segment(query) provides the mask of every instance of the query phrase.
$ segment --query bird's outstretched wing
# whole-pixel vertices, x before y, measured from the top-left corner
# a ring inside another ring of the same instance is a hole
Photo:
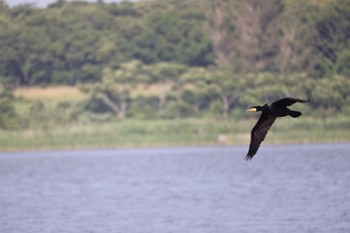
[[[284,107],[292,105],[298,102],[303,103],[312,102],[312,99],[310,98],[306,99],[308,100],[303,99],[288,97],[281,99],[272,103],[272,105],[276,106],[277,107]]]
[[[250,143],[249,150],[245,158],[245,160],[250,160],[256,153],[260,146],[260,145],[265,138],[268,132],[268,131],[274,122],[276,118],[277,117],[269,115],[266,113],[262,113],[258,121],[251,131],[251,138]]]

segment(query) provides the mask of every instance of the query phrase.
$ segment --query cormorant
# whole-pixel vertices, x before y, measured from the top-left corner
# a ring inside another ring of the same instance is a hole
[[[262,111],[261,115],[258,121],[251,131],[251,138],[250,143],[249,150],[244,160],[251,160],[256,153],[260,145],[265,138],[266,135],[277,117],[292,116],[290,117],[297,118],[303,114],[300,112],[291,110],[286,107],[298,102],[303,103],[311,102],[310,98],[306,100],[295,98],[287,97],[282,99],[281,99],[272,103],[268,103],[262,106],[256,106],[250,107],[247,111],[251,112]]]

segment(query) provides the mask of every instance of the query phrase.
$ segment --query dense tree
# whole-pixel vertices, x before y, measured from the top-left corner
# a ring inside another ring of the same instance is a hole
[[[278,41],[278,23],[280,16],[283,12],[282,10],[283,4],[281,0],[258,1],[252,0],[217,0],[209,2],[210,9],[208,13],[209,29],[209,34],[212,40],[214,53],[217,66],[231,66],[235,72],[247,72],[269,70],[273,70],[273,59],[278,53],[277,47]]]
[[[133,41],[134,50],[133,57],[141,60],[146,64],[159,62],[161,61],[183,63],[194,66],[206,66],[212,63],[211,58],[211,48],[209,39],[206,36],[203,31],[202,26],[203,19],[201,19],[197,11],[195,15],[191,10],[190,12],[186,11],[182,12],[172,10],[168,11],[155,11],[145,17],[145,23],[143,26],[142,31]]]
[[[280,73],[284,74],[289,73],[305,72],[306,71],[310,72],[316,64],[315,59],[311,58],[316,55],[313,45],[313,39],[315,35],[315,30],[312,29],[313,17],[318,11],[315,5],[299,0],[293,1],[286,1],[286,4],[284,12],[280,19],[280,23],[277,27],[280,32],[280,36],[278,44],[278,54],[276,57],[276,67]]]
[[[167,97],[171,94],[174,84],[178,83],[180,76],[188,69],[185,65],[174,63],[161,62],[151,65],[145,66],[143,72],[146,83],[158,89],[155,95],[156,95],[158,99],[158,112],[161,112],[165,106],[167,101]]]
[[[233,49],[232,46],[233,46],[229,39],[232,35],[228,35],[233,30],[227,30],[233,27],[232,22],[228,20],[228,1],[224,0],[215,0],[213,1],[208,1],[207,12],[205,12],[208,20],[208,33],[212,41],[213,53],[215,60],[216,65],[219,67],[224,67],[230,65],[229,57]]]
[[[13,90],[6,85],[2,83],[0,83],[0,128],[3,129],[14,129],[19,128],[19,124],[17,116],[13,105],[14,101],[14,97],[12,91]]]
[[[30,85],[73,84],[80,82],[95,82],[99,80],[104,67],[118,68],[119,64],[136,59],[146,64],[155,64],[161,62],[166,62],[205,67],[215,65],[220,68],[229,68],[236,72],[245,73],[265,71],[280,73],[306,72],[319,76],[336,73],[349,75],[349,13],[350,5],[347,0],[325,1],[321,3],[281,0],[269,0],[262,2],[251,0],[219,0],[202,2],[197,0],[166,1],[154,0],[155,1],[124,2],[116,4],[75,2],[58,1],[45,9],[39,9],[29,5],[21,5],[10,9],[2,2],[0,15],[1,33],[0,57],[1,75],[18,85]]]
[[[222,110],[225,117],[227,117],[230,110],[235,104],[238,100],[240,96],[242,89],[242,82],[243,80],[238,76],[231,72],[223,70],[215,70],[213,74],[213,85],[216,90],[217,90],[218,94],[220,97],[222,105]]]
[[[344,76],[337,75],[335,76],[325,78],[320,81],[315,85],[314,96],[317,100],[316,104],[320,107],[324,108],[333,112],[340,112],[344,108],[348,108],[348,104],[350,100],[349,90],[350,82],[349,78]]]
[[[211,76],[207,70],[203,68],[194,68],[190,69],[180,77],[180,83],[181,85],[180,94],[183,100],[192,106],[195,113],[199,113],[203,108],[207,107],[209,101],[208,100],[213,93],[213,89],[210,84],[212,80]]]
[[[255,102],[265,102],[287,95],[308,97],[315,96],[321,101],[316,105],[323,109],[331,109],[333,104],[336,110],[343,111],[348,95],[345,89],[350,71],[350,2],[346,0],[301,1],[297,0],[216,0],[212,1],[188,0],[162,0],[110,3],[99,2],[93,3],[59,0],[45,8],[36,8],[31,5],[22,5],[11,8],[0,1],[0,80],[11,83],[10,87],[64,85],[81,85],[88,96],[85,107],[98,113],[109,112],[120,118],[131,116],[144,117],[163,117],[170,118],[205,114],[215,111],[227,116],[237,107],[245,107]],[[5,109],[11,109],[12,102],[6,100]]]
[[[193,68],[180,77],[183,84],[183,96],[188,102],[194,106],[194,111],[198,112],[204,107],[209,107],[208,102],[213,99],[216,98],[220,99],[221,107],[221,111],[226,118],[229,112],[238,102],[244,83],[244,79],[230,71],[231,70],[215,69]]]
[[[331,74],[337,73],[346,75],[350,75],[350,22],[350,3],[346,0],[335,0],[337,1],[332,1],[325,7],[321,7],[319,14],[316,15],[315,26],[317,33],[315,40],[314,45],[321,54],[320,58],[316,68],[320,75]]]

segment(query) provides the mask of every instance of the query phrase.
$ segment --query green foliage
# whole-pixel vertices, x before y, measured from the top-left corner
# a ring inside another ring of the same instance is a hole
[[[193,111],[198,113],[204,108],[208,107],[210,100],[211,95],[215,95],[214,89],[210,86],[211,77],[208,71],[203,68],[193,68],[190,69],[180,77],[180,84],[182,84],[182,87],[180,91],[181,98],[187,103],[193,106]]]
[[[183,118],[190,117],[194,115],[194,111],[191,106],[185,102],[181,101],[177,102],[170,102],[159,114],[161,118],[166,119],[170,119]]]
[[[315,85],[314,96],[317,101],[318,106],[327,109],[328,111],[337,112],[341,111],[345,107],[349,104],[350,98],[349,91],[350,83],[350,79],[344,76],[336,75],[337,76],[328,77],[321,80]]]
[[[133,118],[140,119],[153,119],[158,117],[159,105],[159,100],[157,96],[139,96],[134,99],[133,100],[130,107],[130,114]]]
[[[171,146],[218,145],[218,136],[223,134],[227,136],[227,144],[232,145],[247,145],[249,142],[249,131],[256,120],[220,119],[219,124],[217,119],[207,119],[189,118],[187,119],[174,119],[148,120],[128,119],[121,121],[113,121],[105,122],[95,120],[95,123],[85,124],[88,122],[82,122],[78,124],[64,126],[60,125],[51,128],[37,129],[30,129],[18,131],[6,131],[0,130],[0,151],[17,150],[37,150],[58,149],[105,148],[128,147]],[[334,142],[348,142],[349,138],[350,122],[348,117],[334,117],[326,119],[317,119],[304,117],[302,121],[297,120],[293,121],[281,119],[277,124],[273,126],[269,135],[269,139],[265,143],[311,143]],[[288,130],[288,134],[284,133]]]
[[[350,62],[350,4],[348,0],[336,0],[332,1],[270,0],[263,2],[248,0],[209,1],[187,0],[168,1],[162,0],[110,3],[68,2],[59,0],[43,10],[27,4],[11,8],[0,1],[0,79],[11,87],[68,85],[79,86],[86,96],[83,101],[57,100],[54,104],[42,99],[13,98],[11,88],[2,88],[0,103],[0,128],[10,129],[27,128],[51,128],[56,124],[63,125],[75,123],[108,122],[115,118],[154,119],[204,118],[208,117],[224,119],[249,117],[241,111],[249,106],[272,101],[285,96],[293,96],[302,98],[313,97],[316,102],[309,107],[301,106],[302,111],[313,117],[348,114]],[[25,106],[17,112],[20,105]]]
[[[162,61],[171,62],[182,63],[194,66],[206,66],[212,63],[210,56],[211,51],[209,39],[204,34],[202,29],[199,12],[194,13],[188,10],[180,11],[171,9],[173,10],[160,11],[156,11],[146,16],[144,28],[142,29],[142,33],[135,38],[133,47],[135,47],[133,56],[139,58],[145,63],[154,63]]]
[[[349,73],[350,55],[349,57],[350,45],[349,39],[350,37],[350,20],[349,16],[350,12],[350,3],[346,0],[331,1],[329,6],[321,8],[319,14],[315,16],[315,28],[317,32],[315,40],[315,46],[321,55],[320,57],[320,61],[317,65],[317,71],[322,75],[341,74],[348,75]]]
[[[105,68],[103,72],[103,76],[100,83],[89,84],[81,86],[81,90],[89,94],[90,100],[96,103],[96,101],[100,101],[112,111],[118,118],[122,118],[126,117],[131,100],[130,91],[133,85],[136,84],[139,79],[142,78],[141,71],[143,69],[143,65],[138,61],[132,61],[130,62],[121,64],[120,68],[116,70],[109,68]],[[97,111],[101,111],[101,109],[96,109]]]
[[[147,83],[150,84],[160,83],[163,84],[169,82],[177,82],[179,78],[188,68],[187,66],[182,64],[176,63],[162,62],[160,62],[155,64],[146,66],[145,67],[144,73],[148,75],[148,78]]]
[[[350,3],[346,0],[325,1],[321,3],[296,1],[268,0],[263,3],[250,0],[208,1],[187,0],[175,1],[155,0],[151,1],[123,2],[116,4],[57,1],[44,9],[39,9],[27,4],[11,8],[2,3],[0,14],[0,74],[15,85],[41,85],[45,86],[61,84],[74,85],[78,83],[95,82],[100,81],[104,68],[118,69],[122,64],[137,60],[144,64],[153,64],[155,69],[163,69],[161,64],[173,64],[190,67],[209,67],[215,64],[217,68],[224,68],[236,73],[269,72],[286,74],[306,72],[315,76],[324,76],[336,74],[349,75],[349,59]],[[173,70],[169,76],[180,77],[177,67],[166,67]],[[164,74],[154,72],[152,78],[156,79]]]
[[[5,129],[15,129],[19,127],[17,115],[16,114],[13,106],[14,98],[11,89],[10,89],[2,84],[0,84],[0,128]]]

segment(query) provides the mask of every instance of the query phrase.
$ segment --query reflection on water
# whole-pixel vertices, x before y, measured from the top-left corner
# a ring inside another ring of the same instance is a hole
[[[0,232],[33,233],[60,232],[85,233],[89,232],[104,233],[110,232],[135,233],[159,233],[174,232],[178,233],[275,232],[289,232],[346,233],[350,232],[350,144],[306,145],[270,146],[264,145],[250,163],[243,160],[247,147],[141,149],[127,150],[24,153],[0,153]]]

